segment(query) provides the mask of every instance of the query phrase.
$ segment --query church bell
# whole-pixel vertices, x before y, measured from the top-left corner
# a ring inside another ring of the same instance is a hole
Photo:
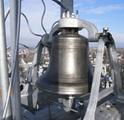
[[[54,37],[52,41],[52,47],[50,57],[50,62],[47,70],[45,74],[41,76],[37,83],[38,88],[44,91],[56,94],[63,95],[79,95],[86,94],[88,91],[88,40],[84,37],[78,34],[78,30],[63,30],[61,33],[55,36]]]

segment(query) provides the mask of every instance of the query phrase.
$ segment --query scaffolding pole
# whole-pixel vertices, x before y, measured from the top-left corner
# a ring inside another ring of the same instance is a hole
[[[3,107],[4,110],[6,100],[7,98],[8,91],[9,85],[8,70],[7,59],[6,44],[6,32],[5,28],[4,13],[4,5],[3,0],[0,0],[0,75],[2,95]],[[12,113],[11,102],[9,98],[9,100],[7,110],[6,115],[4,119],[7,120],[12,120]]]
[[[18,45],[19,41],[20,27],[20,22],[21,6],[21,0],[10,0],[10,35],[12,46],[12,63],[16,64],[15,65],[14,79],[13,77],[14,85],[13,89],[14,93],[14,97],[13,95],[14,101],[14,112],[15,110],[13,117],[14,115],[14,120],[21,120],[21,102],[20,91],[20,87],[19,83],[20,85],[19,81],[20,83],[19,76],[19,71],[18,67],[19,69],[18,53]]]

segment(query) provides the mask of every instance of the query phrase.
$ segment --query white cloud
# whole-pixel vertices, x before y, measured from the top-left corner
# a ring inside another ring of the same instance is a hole
[[[90,8],[83,10],[84,13],[91,14],[103,14],[113,11],[120,10],[124,9],[124,5],[122,4],[114,4],[112,5],[100,6],[98,7]]]

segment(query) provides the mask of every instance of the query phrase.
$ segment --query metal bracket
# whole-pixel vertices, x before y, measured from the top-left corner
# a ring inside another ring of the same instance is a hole
[[[122,88],[122,79],[121,78],[119,65],[117,56],[117,52],[114,40],[111,34],[109,33],[107,33],[107,39],[106,43],[107,51],[109,56],[110,62],[113,72],[114,87],[114,92],[117,98],[117,100],[124,103],[124,90]]]
[[[49,35],[49,40],[47,41],[51,42],[52,40],[52,38],[54,34],[59,32],[61,29],[66,28],[75,28],[80,30],[84,28],[88,31],[88,38],[89,42],[98,42],[98,35],[99,37],[98,31],[96,27],[93,23],[89,22],[90,21],[81,20],[75,16],[70,14],[68,11],[65,16],[63,16],[62,20],[61,18],[58,24],[52,29]]]

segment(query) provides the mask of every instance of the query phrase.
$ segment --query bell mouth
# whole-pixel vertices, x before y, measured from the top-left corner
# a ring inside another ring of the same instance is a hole
[[[37,85],[38,89],[49,93],[63,95],[83,95],[88,93],[88,87],[87,83],[72,83],[74,84],[66,83],[67,84],[63,83],[58,83],[60,84],[54,83],[50,83],[49,83],[41,80],[37,81],[36,87]]]

